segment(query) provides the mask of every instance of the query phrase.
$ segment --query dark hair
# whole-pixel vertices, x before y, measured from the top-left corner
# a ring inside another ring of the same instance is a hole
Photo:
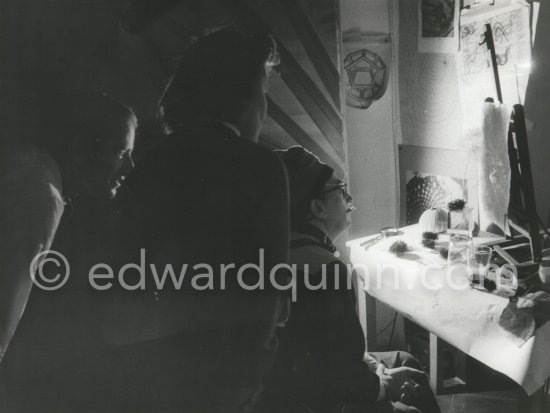
[[[239,117],[247,101],[252,97],[257,80],[264,73],[264,69],[278,64],[278,56],[275,43],[269,34],[247,34],[234,30],[222,29],[202,37],[191,45],[182,58],[161,102],[163,119],[169,128],[174,129],[187,120],[203,116],[229,121],[233,121]]]
[[[58,95],[51,101],[51,105],[48,111],[48,118],[45,123],[46,135],[42,145],[56,157],[69,155],[68,152],[73,145],[75,139],[79,138],[79,144],[86,145],[93,145],[96,139],[106,130],[116,127],[126,120],[133,128],[137,128],[137,118],[133,110],[104,93],[88,92],[90,93],[68,94]]]
[[[137,128],[137,117],[132,109],[111,97],[105,93],[89,93],[84,95],[69,97],[65,103],[72,106],[67,108],[67,112],[70,116],[67,120],[67,126],[71,133],[78,132],[85,137],[95,137],[106,128],[118,124],[123,121],[127,121],[135,128]]]

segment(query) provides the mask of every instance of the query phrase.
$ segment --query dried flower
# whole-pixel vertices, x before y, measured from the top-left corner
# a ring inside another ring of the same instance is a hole
[[[485,288],[490,292],[494,291],[496,288],[496,283],[493,281],[489,279],[485,278],[483,281],[484,288]]]
[[[389,251],[397,256],[399,256],[403,254],[408,251],[408,247],[406,243],[403,241],[396,241],[390,246]]]
[[[423,246],[430,249],[435,249],[435,242],[433,239],[423,238],[421,244],[422,242],[422,246]]]
[[[438,239],[439,237],[439,235],[438,234],[433,232],[427,231],[428,232],[423,232],[422,237],[425,240],[432,240],[434,241]]]
[[[462,199],[456,199],[448,203],[448,210],[451,211],[462,211],[464,208],[466,204],[466,202]]]

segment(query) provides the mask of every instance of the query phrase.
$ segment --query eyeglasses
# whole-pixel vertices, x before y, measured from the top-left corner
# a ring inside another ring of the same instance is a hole
[[[340,190],[343,198],[346,202],[350,203],[353,199],[347,189],[347,183],[343,181],[340,181],[339,183],[332,185],[332,188],[326,189],[321,192],[324,194],[332,192],[338,190]]]

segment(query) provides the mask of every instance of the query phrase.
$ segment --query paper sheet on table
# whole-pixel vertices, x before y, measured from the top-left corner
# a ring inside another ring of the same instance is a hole
[[[518,346],[517,341],[506,331],[499,326],[499,320],[508,303],[508,299],[472,289],[467,284],[467,274],[458,272],[447,280],[446,269],[439,267],[430,267],[406,256],[399,258],[388,252],[389,246],[397,240],[403,240],[409,245],[411,254],[417,255],[423,260],[437,257],[419,245],[422,235],[419,230],[404,231],[404,235],[381,240],[367,250],[359,246],[351,246],[353,265],[362,264],[369,270],[365,273],[365,283],[370,294],[462,351],[494,369],[508,376],[522,386],[528,394],[533,394],[550,374],[550,323],[547,323],[536,330],[535,336]],[[380,277],[380,268],[389,268]],[[439,281],[444,281],[439,288],[433,288]],[[458,285],[466,288],[453,288]]]
[[[408,250],[398,258],[417,263],[421,265],[430,266],[436,268],[444,268],[447,263],[446,259],[443,258],[437,248],[436,250],[423,247],[420,245],[421,233],[416,237],[405,234],[407,235],[384,238],[371,245],[368,249],[371,252],[375,252],[381,254],[387,254],[388,258],[396,257],[395,255],[389,252],[389,250],[392,244],[398,241],[403,241],[407,244]],[[440,247],[448,247],[449,235],[441,235],[440,239],[436,240],[436,245]]]

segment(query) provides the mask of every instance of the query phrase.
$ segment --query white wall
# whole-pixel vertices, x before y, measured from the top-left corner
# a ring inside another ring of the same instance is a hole
[[[392,46],[390,42],[386,63],[390,68],[390,77],[386,92],[380,100],[376,101],[367,109],[357,109],[346,105],[345,112],[347,135],[347,151],[351,189],[357,208],[353,216],[350,238],[355,238],[376,233],[383,227],[397,225],[398,207],[395,139],[394,126],[399,120],[395,111],[396,105],[393,87],[396,85],[396,72],[392,56]],[[374,39],[380,36],[369,36],[369,34],[381,34],[390,39],[390,0],[340,0],[341,29],[345,40],[346,33],[356,29],[364,34],[365,39]],[[379,329],[390,321],[394,313],[386,307],[378,305],[377,324]],[[400,319],[393,337],[393,344],[402,346],[404,342]],[[389,337],[390,330],[378,337],[378,341],[384,350]],[[367,40],[362,47],[369,49]],[[346,51],[346,41],[343,47],[344,58]]]
[[[387,90],[383,97],[364,110],[346,106],[346,123],[348,142],[348,159],[351,189],[358,209],[354,214],[351,236],[356,237],[375,233],[382,227],[396,225],[397,194],[396,181],[394,138],[394,115],[392,111],[393,101],[392,89],[395,81],[391,73]],[[340,0],[342,31],[345,37],[347,31],[358,29],[364,33],[380,33],[390,35],[390,14],[387,0]],[[369,46],[366,41],[364,46],[368,50]],[[392,62],[386,62],[389,66]]]

